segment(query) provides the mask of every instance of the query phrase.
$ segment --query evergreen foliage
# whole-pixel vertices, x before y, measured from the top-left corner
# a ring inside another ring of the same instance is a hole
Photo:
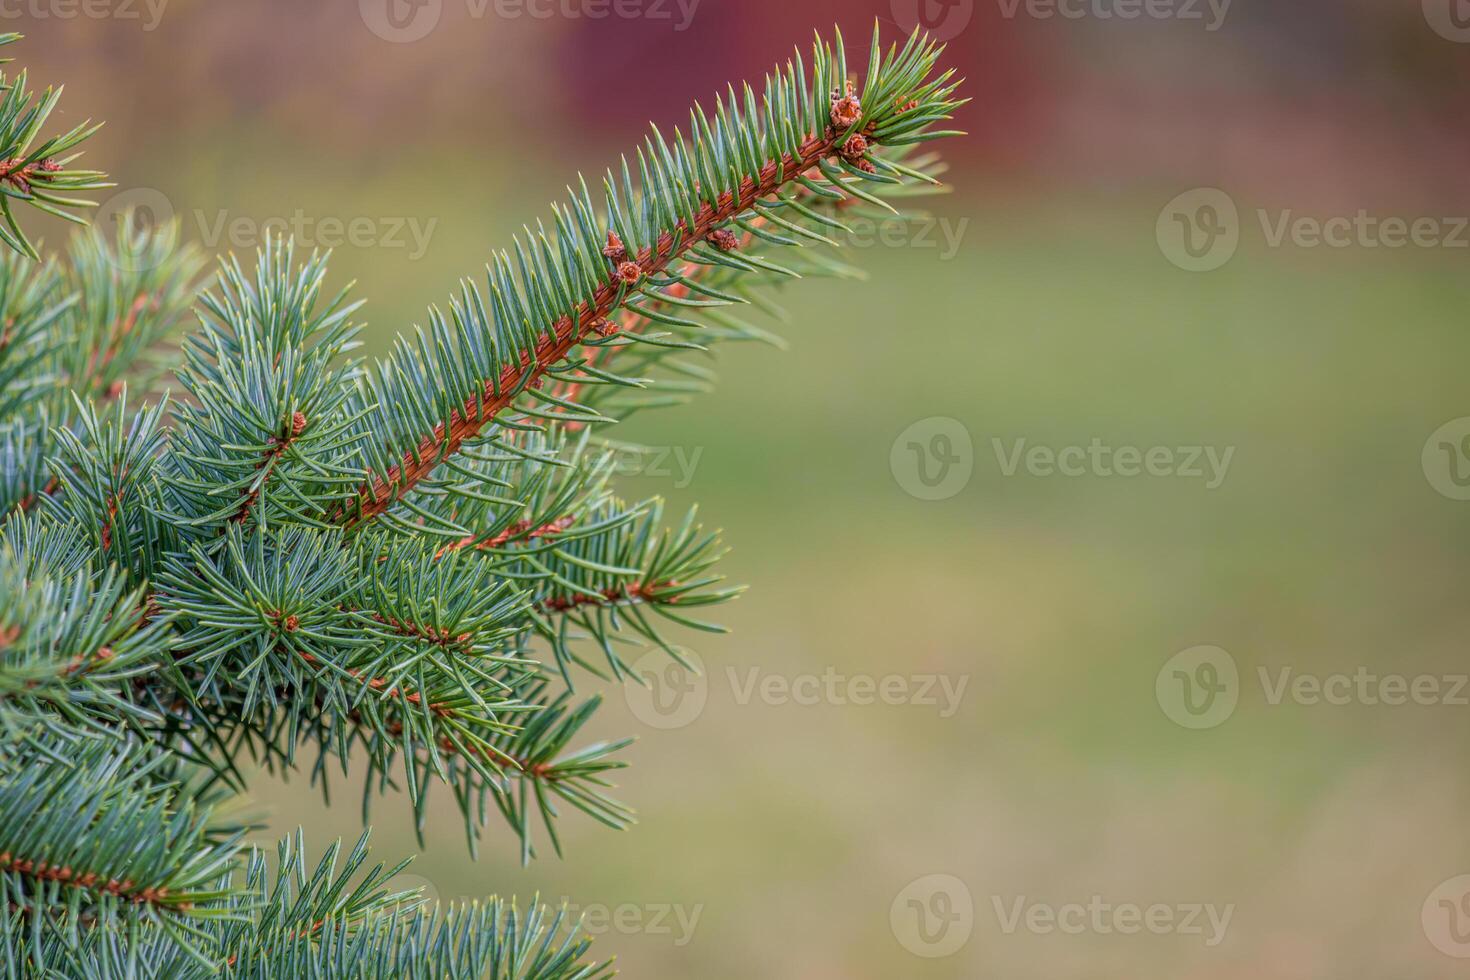
[[[8,976],[595,978],[608,974],[564,913],[502,901],[436,910],[391,884],[395,870],[368,863],[366,839],[311,864],[298,833],[270,861],[220,809],[258,768],[362,780],[365,812],[386,791],[407,797],[422,833],[430,797],[454,800],[474,850],[492,822],[506,824],[524,860],[561,847],[555,825],[568,810],[623,829],[633,813],[609,793],[627,741],[591,742],[583,733],[600,700],[582,692],[591,682],[642,683],[629,664],[650,645],[681,659],[670,630],[718,631],[707,609],[738,594],[716,571],[722,545],[694,517],[617,495],[609,425],[638,411],[683,402],[711,385],[710,352],[727,342],[775,339],[749,316],[780,312],[770,292],[791,278],[858,275],[831,250],[848,214],[866,215],[938,188],[939,160],[922,151],[957,106],[953,73],[935,70],[940,48],[919,36],[883,48],[876,33],[859,86],[839,35],[767,73],[762,90],[732,88],[667,136],[657,128],[591,192],[585,179],[517,240],[379,360],[359,354],[359,304],[327,286],[326,257],[272,241],[249,270],[230,257],[205,286],[200,256],[170,228],[78,232],[62,260],[38,261],[12,210],[16,201],[73,218],[73,191],[104,186],[98,173],[70,168],[89,126],[38,139],[57,94],[29,95],[23,75],[0,82],[0,237],[12,250],[0,260],[0,677],[0,951]],[[157,384],[174,347],[172,392]]]

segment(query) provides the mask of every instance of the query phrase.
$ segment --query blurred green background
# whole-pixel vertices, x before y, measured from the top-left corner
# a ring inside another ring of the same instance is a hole
[[[950,58],[969,78],[965,141],[950,141],[955,193],[932,204],[936,224],[892,229],[887,244],[849,243],[869,283],[804,282],[787,291],[789,352],[751,346],[721,354],[719,391],[684,409],[636,418],[620,432],[696,465],[629,476],[627,490],[698,502],[734,548],[724,570],[752,590],[723,613],[730,637],[689,637],[706,662],[705,707],[682,728],[659,731],[612,689],[598,731],[640,736],[619,789],[641,820],[621,835],[573,815],[562,823],[567,856],[521,868],[507,834],[469,862],[454,806],[442,799],[413,872],[439,898],[533,892],[612,916],[596,946],[631,976],[739,978],[1459,977],[1458,876],[1470,870],[1465,766],[1470,707],[1450,694],[1465,667],[1470,503],[1456,498],[1469,422],[1424,447],[1442,424],[1470,415],[1466,197],[1464,107],[1470,50],[1432,1],[1237,5],[1173,4],[1173,16],[1105,17],[1129,5],[963,2],[760,2],[644,3],[636,17],[593,18],[586,3],[538,7],[427,0],[401,11],[418,39],[384,28],[382,1],[103,4],[104,17],[44,0],[5,9],[35,81],[66,81],[65,118],[109,120],[86,158],[118,179],[119,201],[161,202],[211,252],[251,252],[270,218],[323,238],[325,218],[366,229],[334,252],[334,279],[356,281],[379,350],[582,172],[599,172],[653,120],[668,125],[726,81],[753,76],[834,19],[862,49],[874,15],[895,32],[920,18],[953,39]],[[1188,475],[1064,475],[1006,462],[1019,439],[1034,447],[1203,447],[1234,452],[1218,486]],[[755,677],[941,678],[963,694],[953,713],[926,703],[789,703],[744,693]],[[1014,907],[1084,905],[1231,909],[1221,941],[1182,928],[1124,934],[1116,917],[1069,930],[1007,926]],[[1233,715],[1194,730],[1171,721],[1169,658],[1203,644],[1225,649],[1239,671]],[[356,787],[339,782],[331,809],[302,779],[255,784],[276,834],[303,822],[315,846],[360,830]],[[946,500],[919,500],[900,434],[954,418],[968,436],[970,479]],[[1319,679],[1354,672],[1440,680],[1437,704],[1270,698],[1282,670]],[[1281,218],[1351,216],[1433,218],[1440,244],[1392,246],[1358,229],[1339,247],[1271,236]],[[1234,208],[1238,250],[1212,271],[1186,271],[1176,215],[1206,228],[1193,188],[1221,188]],[[417,850],[404,805],[376,805],[374,844],[385,859]]]

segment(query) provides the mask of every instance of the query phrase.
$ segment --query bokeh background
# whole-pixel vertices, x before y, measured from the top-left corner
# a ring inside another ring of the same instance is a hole
[[[639,734],[620,788],[641,822],[619,835],[574,814],[561,824],[568,856],[521,867],[507,834],[470,862],[453,806],[442,799],[412,871],[438,897],[536,892],[595,912],[601,950],[631,976],[828,978],[1461,977],[1469,948],[1470,690],[1464,690],[1470,575],[1470,333],[1470,185],[1470,5],[1460,0],[1150,0],[625,0],[361,0],[93,0],[25,0],[0,10],[35,81],[67,83],[62,119],[107,119],[86,159],[115,175],[121,200],[164,205],[206,250],[251,252],[271,223],[294,223],[307,244],[335,244],[334,279],[358,281],[375,347],[412,324],[577,175],[601,171],[654,120],[668,127],[727,81],[752,77],[835,21],[860,50],[876,17],[895,35],[921,21],[952,41],[948,60],[967,76],[966,138],[947,142],[954,193],[931,203],[933,218],[848,242],[870,283],[804,282],[788,291],[790,351],[748,347],[720,355],[720,390],[683,409],[634,419],[621,434],[666,449],[670,465],[628,475],[628,490],[700,502],[734,549],[725,570],[753,589],[723,613],[732,635],[701,639],[703,706],[662,731],[615,689],[597,726],[605,735]],[[316,845],[360,830],[356,792],[341,785],[333,808],[302,779],[255,785],[274,834],[303,823]],[[1090,446],[1168,452],[1138,476],[1090,460],[1070,476],[1013,452]],[[404,806],[377,806],[374,843],[385,858],[417,850]],[[750,680],[788,682],[838,677],[812,704],[747,693]],[[904,703],[854,703],[889,675],[908,693]],[[1189,455],[1209,450],[1229,466],[1195,475]],[[1279,681],[1327,682],[1335,704]],[[1129,915],[1159,905],[1154,930]],[[1217,701],[1183,684],[1215,680]]]

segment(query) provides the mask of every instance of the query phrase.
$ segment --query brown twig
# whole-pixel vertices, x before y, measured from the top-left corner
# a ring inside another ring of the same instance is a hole
[[[0,854],[0,870],[47,881],[56,881],[68,886],[106,893],[136,904],[146,903],[174,910],[185,911],[192,907],[190,903],[167,903],[168,891],[166,887],[137,889],[133,880],[104,879],[94,872],[78,872],[67,866],[35,861],[18,857],[7,851]]]
[[[635,261],[628,258],[618,264],[617,271],[596,290],[591,301],[580,303],[575,316],[561,316],[528,354],[523,353],[519,363],[509,365],[451,413],[448,423],[440,422],[384,476],[374,476],[359,491],[348,512],[335,515],[349,527],[358,526],[380,514],[427,475],[440,461],[458,452],[465,441],[474,437],[514,400],[527,383],[534,383],[556,364],[621,302],[630,283],[661,271],[693,245],[703,241],[710,232],[837,151],[837,133],[830,130],[820,135],[808,137],[795,154],[785,154],[780,161],[767,161],[757,180],[746,176],[735,193],[725,192],[713,203],[706,203],[695,213],[692,225],[681,219],[675,233],[664,232],[653,246],[642,250]]]
[[[57,173],[63,166],[53,159],[47,158],[23,164],[21,158],[10,157],[0,161],[0,181],[12,185],[25,194],[31,194],[31,183],[37,173]]]

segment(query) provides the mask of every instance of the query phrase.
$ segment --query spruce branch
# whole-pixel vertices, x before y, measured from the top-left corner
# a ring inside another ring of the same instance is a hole
[[[862,86],[849,74],[840,37],[766,76],[762,101],[748,85],[690,113],[689,135],[654,132],[594,201],[585,184],[543,224],[491,258],[485,290],[470,285],[373,365],[357,358],[356,303],[325,289],[326,258],[271,240],[249,274],[231,257],[198,302],[199,328],[182,341],[181,394],[129,408],[198,287],[199,261],[170,228],[76,236],[64,262],[34,264],[0,255],[0,806],[0,951],[16,972],[72,976],[139,975],[603,977],[581,936],[560,917],[501,904],[430,915],[366,863],[364,842],[309,869],[299,838],[281,849],[276,876],[211,814],[224,789],[241,789],[252,764],[280,772],[307,770],[326,793],[329,769],[363,775],[363,804],[392,789],[407,792],[420,836],[442,785],[461,811],[472,851],[498,812],[529,861],[546,840],[561,854],[557,820],[568,809],[620,829],[634,813],[609,793],[628,740],[582,742],[599,698],[572,703],[573,665],[627,682],[631,650],[656,646],[688,665],[666,626],[715,631],[703,608],[738,595],[716,571],[720,540],[689,516],[666,524],[660,500],[623,501],[612,486],[617,449],[604,428],[640,409],[682,401],[714,380],[701,358],[721,342],[774,339],[736,308],[780,316],[769,287],[801,277],[858,275],[826,252],[844,219],[933,188],[940,163],[912,153],[958,105],[951,73],[934,71],[939,48],[917,35],[884,51],[875,40]],[[9,200],[45,205],[57,186],[87,182],[46,144],[0,158],[0,239],[18,242]],[[0,100],[0,144],[25,110],[11,86]]]
[[[443,464],[485,435],[520,398],[569,409],[543,388],[543,378],[568,370],[596,371],[587,361],[565,363],[578,345],[603,343],[609,317],[622,310],[675,326],[695,322],[654,309],[658,304],[692,302],[662,291],[669,266],[682,259],[752,271],[798,274],[756,255],[736,256],[710,243],[733,225],[779,246],[803,243],[751,224],[756,217],[800,228],[774,212],[783,202],[766,200],[796,184],[830,197],[856,197],[882,206],[882,198],[859,185],[901,183],[905,165],[881,159],[880,147],[901,147],[946,135],[929,128],[958,105],[949,71],[929,78],[940,48],[914,35],[901,51],[891,47],[885,57],[875,30],[872,55],[861,98],[849,81],[840,34],[834,50],[817,39],[810,76],[798,57],[766,77],[765,98],[758,104],[752,88],[717,99],[713,122],[698,105],[691,115],[691,140],[677,131],[670,142],[656,128],[637,153],[641,196],[625,158],[620,183],[610,170],[604,182],[607,220],[601,223],[585,183],[568,205],[555,207],[555,239],[541,226],[491,262],[489,304],[467,283],[448,317],[431,310],[431,329],[414,343],[401,340],[393,357],[365,376],[359,402],[381,409],[369,417],[367,469],[373,474],[349,504],[332,515],[348,527],[359,527],[387,511]],[[636,342],[660,344],[661,337],[626,335]],[[823,188],[805,175],[815,169],[827,179]]]
[[[182,244],[177,221],[153,227],[140,226],[131,211],[120,214],[111,240],[99,228],[79,231],[69,246],[65,271],[67,291],[80,299],[69,312],[68,341],[62,349],[61,372],[68,388],[86,398],[101,400],[116,399],[127,382],[136,392],[148,390],[168,360],[161,349],[189,313],[199,290],[203,259],[195,246]]]
[[[61,97],[61,90],[48,88],[36,98],[27,87],[26,72],[11,78],[0,72],[0,220],[0,241],[31,259],[40,258],[14,216],[12,200],[28,204],[44,212],[80,224],[82,220],[69,210],[92,206],[92,202],[70,196],[76,193],[108,187],[101,172],[71,168],[79,154],[70,152],[100,128],[87,120],[61,135],[35,141]],[[0,47],[21,39],[19,33],[0,34]]]
[[[91,929],[156,927],[189,955],[201,959],[201,931],[196,921],[219,914],[210,904],[218,897],[217,882],[233,863],[243,829],[210,826],[211,798],[197,796],[174,775],[166,757],[109,737],[62,740],[45,736],[28,741],[32,754],[0,758],[0,890],[8,907],[31,919],[43,919],[72,945]],[[43,930],[30,930],[35,960]]]

